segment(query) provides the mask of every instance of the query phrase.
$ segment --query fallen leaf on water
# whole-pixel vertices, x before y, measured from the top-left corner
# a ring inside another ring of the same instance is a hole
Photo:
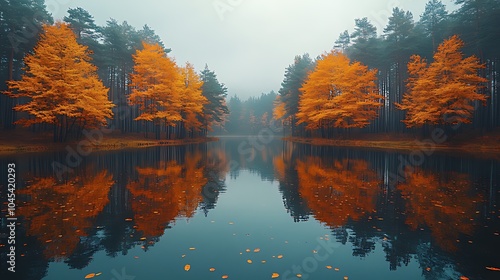
[[[279,277],[279,274],[277,273],[273,273],[271,277],[274,279]]]
[[[254,250],[255,253],[260,252],[260,248],[257,248],[255,249]]]
[[[101,272],[98,273],[97,272],[95,276],[99,276],[103,273]]]
[[[328,269],[332,269],[332,266],[328,265],[325,267]]]
[[[146,237],[141,237],[140,240],[142,241],[146,240]]]
[[[228,277],[228,275],[224,275],[223,274],[222,279],[227,279]]]
[[[140,258],[138,256],[134,256],[135,260],[136,259]]]
[[[190,248],[188,249],[190,250],[196,250],[196,248],[192,247]]]
[[[250,252],[250,249],[247,249],[244,251],[249,252]]]
[[[252,260],[248,259],[247,262],[247,263],[252,264],[253,263]]]
[[[180,257],[185,258],[186,255],[184,254]]]
[[[302,274],[296,274],[297,279],[298,278],[302,278]]]
[[[264,263],[262,264],[266,263],[266,260],[262,260],[261,263]]]
[[[215,267],[214,269],[213,267],[209,269],[210,272],[214,272],[215,271]]]
[[[469,278],[465,276],[460,276],[460,280],[469,280]]]
[[[344,280],[348,280],[348,276],[344,276]]]
[[[233,222],[229,222],[229,225],[233,225],[234,223]]]
[[[339,271],[341,269],[337,268],[334,268],[335,271]]]
[[[93,278],[97,275],[94,273],[89,273],[91,274],[87,274],[85,277],[85,279],[88,279]]]
[[[500,268],[492,267],[486,267],[487,270],[496,271],[500,271]]]
[[[186,271],[189,271],[191,267],[189,264],[187,264],[184,266],[184,270]]]
[[[125,221],[129,222],[133,220],[131,218],[127,218],[126,217]]]
[[[281,254],[277,256],[278,259],[282,259],[283,258],[283,254],[282,256]]]

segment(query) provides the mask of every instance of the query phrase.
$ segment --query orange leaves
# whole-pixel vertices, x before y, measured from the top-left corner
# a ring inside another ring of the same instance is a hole
[[[129,103],[139,105],[141,114],[136,120],[144,120],[148,121],[157,120],[165,120],[170,123],[181,120],[180,109],[181,99],[180,92],[181,88],[180,77],[177,67],[174,61],[168,57],[162,47],[158,44],[150,44],[143,42],[143,49],[137,51],[133,57],[134,61],[134,72],[131,76],[131,85],[132,91],[129,97]]]
[[[478,88],[487,80],[477,75],[478,70],[484,67],[475,56],[464,58],[460,50],[463,46],[463,42],[455,35],[442,43],[434,55],[434,62],[429,63],[417,55],[412,56],[408,64],[409,78],[407,83],[408,91],[404,96],[401,104],[396,104],[396,108],[407,111],[407,117],[404,122],[408,127],[419,126],[426,124],[447,124],[470,123],[473,111],[472,101],[485,101],[487,96],[477,93]]]
[[[344,128],[359,127],[365,127],[369,122],[377,117],[377,111],[382,105],[380,101],[384,98],[379,94],[375,83],[376,77],[376,70],[370,70],[365,66],[358,62],[353,63],[343,54],[339,52],[333,51],[322,56],[322,59],[317,62],[316,68],[308,77],[300,90],[302,93],[299,103],[299,111],[296,115],[300,123],[307,123],[307,127],[311,129],[325,127],[340,127]]]
[[[18,122],[27,125],[38,123],[47,123],[62,126],[71,121],[76,121],[79,126],[94,127],[106,124],[107,119],[111,118],[113,114],[111,110],[114,105],[108,100],[107,89],[98,78],[95,66],[90,63],[91,59],[87,47],[78,44],[75,35],[65,23],[57,23],[53,25],[45,25],[43,33],[33,53],[25,56],[25,73],[20,81],[9,81],[9,95],[13,97],[29,97],[29,102],[18,105],[13,109],[17,111],[28,112],[32,117],[28,119],[23,119]]]

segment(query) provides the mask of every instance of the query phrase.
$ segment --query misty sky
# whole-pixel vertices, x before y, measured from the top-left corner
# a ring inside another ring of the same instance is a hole
[[[70,0],[46,0],[48,9],[56,19],[63,19],[68,8],[82,7],[90,12],[98,25],[105,25],[106,20],[113,18],[120,22],[125,21],[139,30],[146,23],[162,38],[167,48],[173,49],[171,54],[180,65],[188,61],[193,63],[198,70],[203,69],[206,63],[217,73],[219,80],[227,85],[229,96],[236,95],[245,98],[273,90],[278,91],[283,78],[285,68],[292,63],[295,56],[306,52],[315,57],[332,49],[334,42],[342,31],[347,29],[351,33],[354,27],[354,19],[366,17],[377,27],[379,34],[385,26],[393,8],[397,6],[413,13],[415,21],[419,19],[428,0],[239,0]],[[454,9],[453,0],[443,0],[449,11]]]

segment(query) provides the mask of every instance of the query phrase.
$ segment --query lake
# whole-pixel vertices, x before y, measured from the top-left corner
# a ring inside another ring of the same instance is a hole
[[[500,237],[500,161],[470,157],[462,153],[443,154],[433,151],[414,153],[331,147],[318,147],[279,141],[264,144],[256,138],[234,137],[206,144],[172,147],[158,147],[117,151],[95,151],[80,158],[66,151],[1,157],[2,201],[6,201],[7,163],[16,163],[17,184],[16,273],[6,273],[7,255],[2,253],[2,279],[82,279],[88,278],[116,280],[153,279],[452,279],[500,279]],[[2,249],[7,249],[6,238],[2,238]],[[1,217],[6,215],[4,202]],[[2,218],[3,230],[8,222]]]

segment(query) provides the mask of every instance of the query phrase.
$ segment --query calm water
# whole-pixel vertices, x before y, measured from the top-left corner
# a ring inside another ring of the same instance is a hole
[[[468,158],[464,155],[441,155],[436,153],[415,161],[406,154],[339,148],[321,148],[276,141],[267,145],[256,144],[252,150],[247,138],[228,138],[216,143],[182,147],[164,147],[114,152],[94,152],[78,163],[63,152],[0,157],[2,194],[2,202],[6,201],[6,166],[11,160],[17,164],[18,188],[18,214],[16,274],[6,273],[6,239],[2,238],[2,279],[84,279],[87,274],[96,273],[95,279],[223,279],[271,279],[275,272],[278,279],[296,279],[298,273],[304,279],[430,279],[500,279],[500,272],[487,269],[500,267],[500,186],[500,161]],[[69,166],[72,159],[76,168],[54,170],[51,165],[56,162]],[[2,233],[5,233],[6,219],[2,219]],[[3,203],[2,218],[6,207]]]

